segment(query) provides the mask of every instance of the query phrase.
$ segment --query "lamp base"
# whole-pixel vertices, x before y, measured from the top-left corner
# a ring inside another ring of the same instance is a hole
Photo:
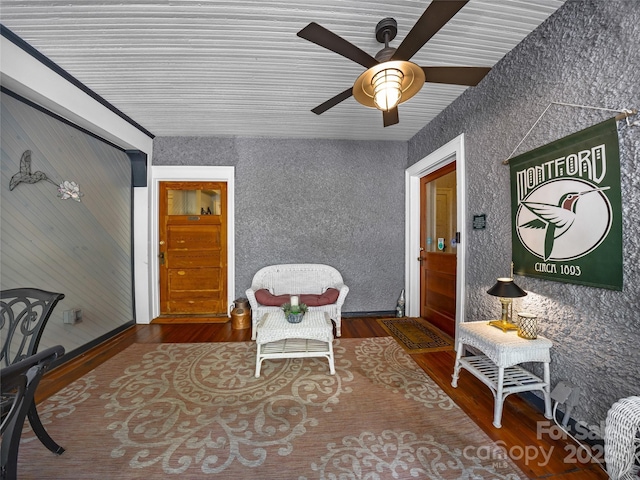
[[[515,324],[500,320],[489,321],[488,325],[493,326],[497,328],[499,328],[505,332],[509,331],[510,330],[516,330],[519,328]]]

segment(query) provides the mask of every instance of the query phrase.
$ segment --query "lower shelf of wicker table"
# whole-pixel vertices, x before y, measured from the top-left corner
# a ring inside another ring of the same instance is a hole
[[[459,358],[460,366],[468,371],[490,388],[495,399],[494,426],[500,428],[500,421],[504,399],[510,394],[515,393],[538,390],[543,391],[548,385],[545,381],[518,365],[503,368],[503,377],[502,386],[499,385],[499,378],[500,368],[490,359],[486,356],[482,355]]]
[[[258,349],[256,363],[256,371],[255,376],[259,378],[262,361],[266,359],[299,358],[324,357],[328,360],[331,374],[335,374],[333,347],[332,343],[316,340],[292,338],[257,345]]]

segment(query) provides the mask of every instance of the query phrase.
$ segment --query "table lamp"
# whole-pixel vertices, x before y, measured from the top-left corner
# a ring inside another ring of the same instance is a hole
[[[502,277],[497,279],[496,284],[487,291],[488,294],[499,297],[502,305],[502,316],[501,320],[490,321],[488,324],[501,329],[505,332],[509,330],[517,330],[517,325],[511,323],[512,315],[512,299],[518,297],[522,297],[527,295],[527,293],[514,283],[513,278]]]

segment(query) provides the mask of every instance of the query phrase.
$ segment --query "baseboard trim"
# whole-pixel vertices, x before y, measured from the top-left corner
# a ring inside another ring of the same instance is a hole
[[[569,417],[566,428],[568,432],[577,437],[581,443],[583,443],[593,446],[597,445],[604,446],[604,439],[599,437],[599,434],[590,429],[586,425],[577,422],[574,418]],[[521,392],[517,394],[537,410],[543,414],[545,410],[544,399],[531,392]],[[549,421],[555,424],[554,419],[549,419]],[[556,412],[565,413],[558,409]]]
[[[377,311],[355,312],[342,312],[341,316],[342,318],[357,317],[375,317],[396,316],[396,312],[393,310],[388,311]]]
[[[151,322],[151,324],[177,324],[210,323],[226,323],[232,320],[231,318],[224,316],[191,315],[190,315],[178,315],[174,316],[162,316],[154,318]]]
[[[95,347],[115,337],[122,332],[137,324],[132,320],[111,331],[106,333],[90,342],[67,353],[52,363],[51,370],[85,353]]]
[[[51,368],[46,372],[38,386],[36,393],[36,403],[47,398],[100,364],[124,348],[129,344],[134,343],[135,335],[135,321],[132,320],[84,345],[67,353],[53,363]]]

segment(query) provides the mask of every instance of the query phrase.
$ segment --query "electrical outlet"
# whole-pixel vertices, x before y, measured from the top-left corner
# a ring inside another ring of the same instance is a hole
[[[573,408],[574,407],[578,404],[580,395],[580,388],[574,385],[570,385],[571,389],[572,389],[568,399],[565,401],[565,405],[569,408]]]
[[[63,311],[63,323],[72,325],[82,321],[82,310],[78,308],[75,309]]]
[[[567,382],[561,381],[556,386],[551,393],[551,398],[558,403],[563,404],[568,400],[573,390],[573,386]]]

